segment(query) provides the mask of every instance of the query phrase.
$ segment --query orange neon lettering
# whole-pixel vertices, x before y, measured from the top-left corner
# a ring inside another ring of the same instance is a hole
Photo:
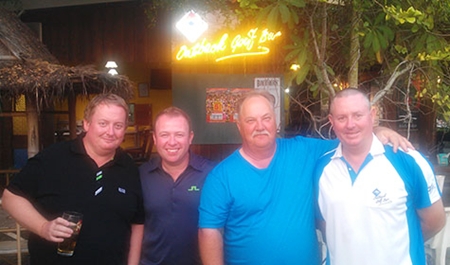
[[[223,34],[219,42],[215,43],[208,42],[205,38],[190,48],[185,45],[181,46],[176,56],[177,61],[186,58],[193,58],[205,54],[214,54],[222,52],[226,53],[228,48],[228,54],[217,58],[216,61],[221,61],[232,58],[246,56],[264,55],[270,52],[270,48],[260,45],[273,40],[282,35],[280,31],[276,32],[272,32],[267,29],[258,32],[258,28],[253,28],[248,31],[246,35],[243,36],[239,34],[235,36],[229,44],[229,48],[227,47],[227,43],[229,35],[227,33]],[[256,42],[261,46],[255,47],[255,42]]]
[[[180,60],[184,58],[191,58],[204,54],[208,54],[215,53],[226,50],[226,41],[228,37],[228,34],[224,34],[219,42],[213,44],[206,41],[206,39],[203,39],[201,43],[196,43],[193,47],[189,49],[186,45],[183,45],[178,52],[176,56],[176,60]]]
[[[271,32],[268,31],[268,29],[264,29],[261,36],[259,40],[259,43],[263,43],[267,41],[273,41],[276,37],[281,36],[281,32],[279,31],[275,33]]]
[[[233,53],[236,52],[236,49],[243,47],[247,49],[249,52],[253,47],[254,43],[254,39],[257,37],[256,34],[257,28],[250,30],[247,35],[249,37],[241,37],[241,35],[237,35],[233,40],[231,44],[232,51]]]

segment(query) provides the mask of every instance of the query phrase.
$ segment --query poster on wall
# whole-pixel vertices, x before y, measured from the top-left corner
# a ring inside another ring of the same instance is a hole
[[[208,88],[206,92],[206,118],[207,122],[213,123],[214,122],[219,123],[227,121],[226,104],[227,104],[226,100],[228,92],[228,89],[224,88]]]
[[[280,97],[281,83],[281,78],[277,77],[258,77],[254,78],[254,88],[258,90],[265,90],[267,91],[274,96],[275,100],[275,113],[277,124],[277,128],[280,128],[281,116],[281,101]]]
[[[237,114],[235,110],[235,106],[236,102],[242,94],[252,90],[251,88],[206,88],[206,122],[211,123],[218,123],[235,122],[237,118]]]

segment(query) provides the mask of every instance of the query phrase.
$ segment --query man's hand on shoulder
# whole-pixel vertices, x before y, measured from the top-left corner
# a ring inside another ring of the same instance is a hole
[[[412,144],[409,140],[393,130],[386,127],[381,126],[377,126],[373,128],[374,135],[375,134],[380,141],[384,144],[388,144],[388,143],[392,144],[394,153],[395,151],[396,153],[399,147],[400,147],[406,152],[411,149],[411,150],[415,150],[414,146]]]

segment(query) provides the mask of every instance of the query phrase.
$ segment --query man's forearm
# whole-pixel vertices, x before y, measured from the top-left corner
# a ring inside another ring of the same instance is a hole
[[[136,224],[132,225],[132,231],[130,241],[130,248],[128,258],[128,265],[135,265],[139,264],[141,254],[142,244],[144,229],[144,225],[142,224]]]
[[[425,241],[436,235],[445,225],[446,221],[446,215],[444,210],[443,203],[441,199],[437,200],[434,204],[427,208],[421,209],[417,211],[420,219],[421,227],[423,235]]]
[[[224,265],[223,250],[223,239],[221,231],[218,229],[199,229],[199,240],[200,254],[202,261],[203,265]]]
[[[7,189],[5,189],[3,194],[2,201],[2,207],[21,225],[30,231],[42,237],[42,228],[44,224],[48,221],[40,214],[28,200],[20,196],[16,195],[12,193]]]

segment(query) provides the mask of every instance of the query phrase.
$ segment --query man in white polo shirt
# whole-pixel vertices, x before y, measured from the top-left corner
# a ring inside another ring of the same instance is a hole
[[[414,150],[394,153],[389,145],[384,146],[372,133],[375,110],[371,108],[369,100],[364,93],[357,89],[348,88],[337,93],[330,103],[329,119],[340,142],[338,148],[324,155],[318,163],[316,170],[316,184],[319,219],[326,239],[329,252],[328,265],[349,265],[426,264],[424,249],[424,241],[438,233],[445,224],[445,214],[441,197],[433,171],[429,164],[421,154]]]

